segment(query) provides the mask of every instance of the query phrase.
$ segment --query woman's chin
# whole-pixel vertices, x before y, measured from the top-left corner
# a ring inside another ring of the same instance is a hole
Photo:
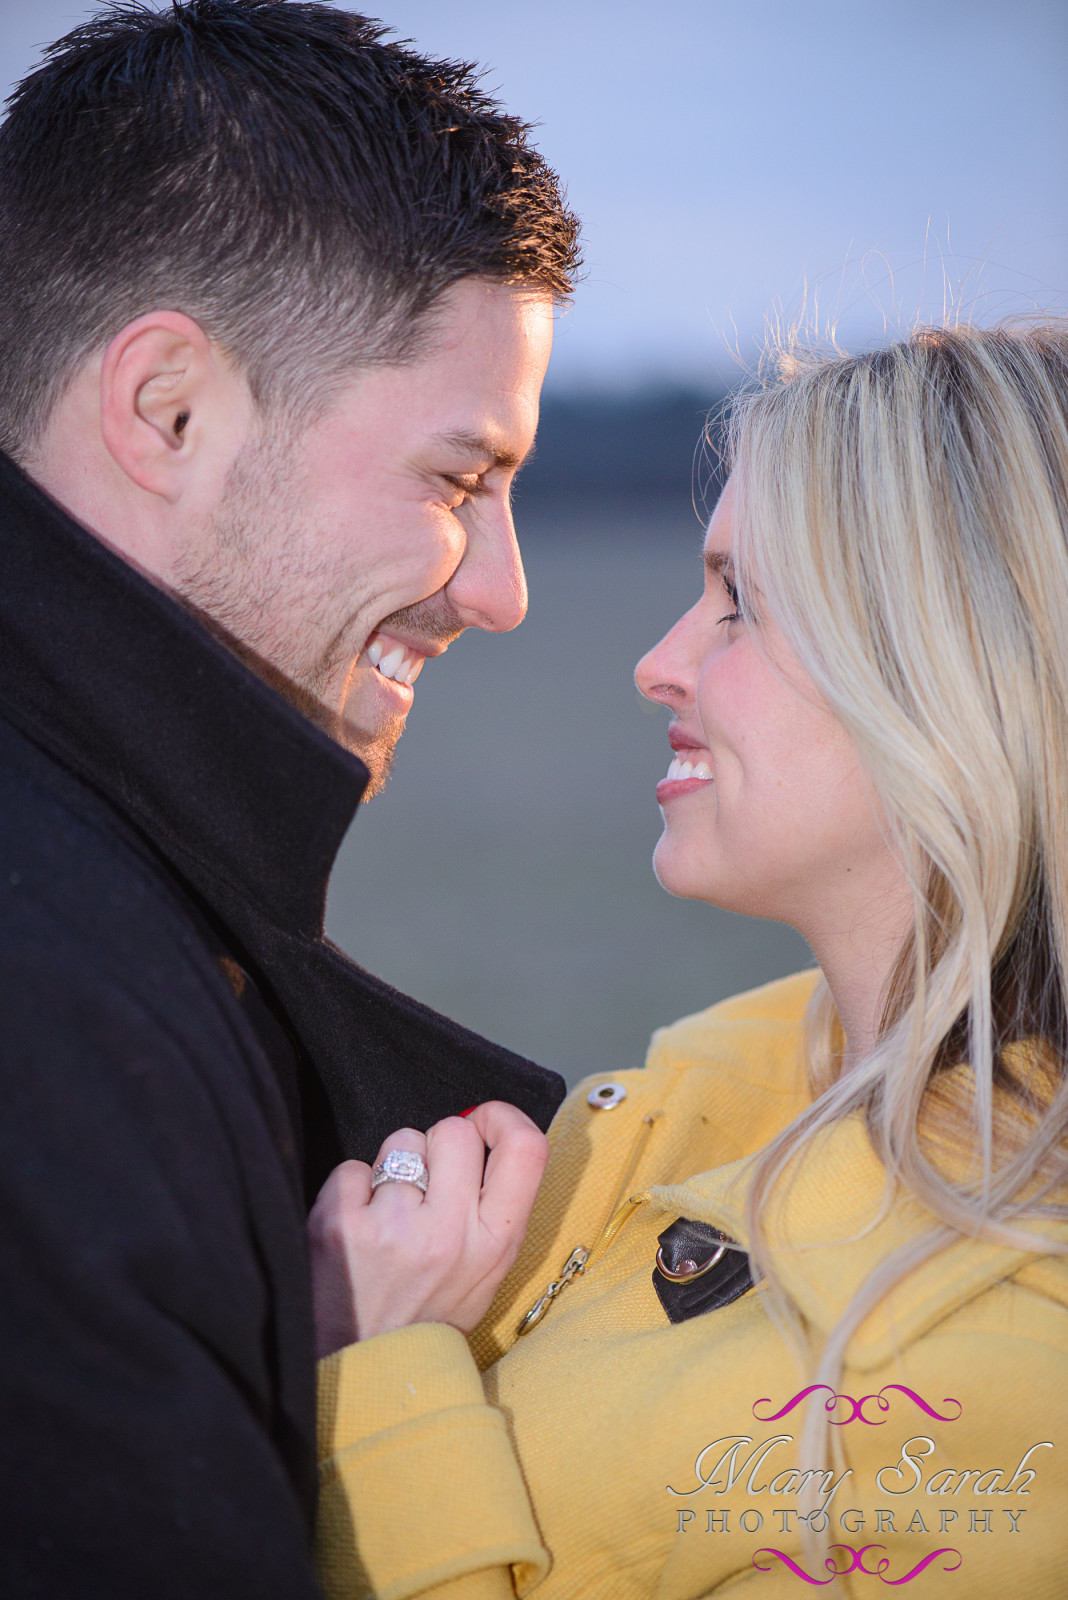
[[[653,869],[660,886],[667,892],[676,897],[703,900],[719,905],[723,902],[715,895],[717,874],[709,872],[707,863],[695,861],[693,849],[666,829],[658,842],[653,855]]]
[[[692,842],[673,835],[666,829],[653,851],[653,869],[660,886],[673,897],[694,899],[723,910],[770,920],[792,922],[790,915],[780,903],[782,896],[769,890],[768,885],[757,883],[739,873],[737,862],[710,860],[707,852],[702,855],[695,850]]]

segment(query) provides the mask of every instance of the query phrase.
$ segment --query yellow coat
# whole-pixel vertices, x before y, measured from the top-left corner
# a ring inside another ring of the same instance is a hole
[[[552,1126],[549,1170],[522,1253],[471,1343],[447,1325],[421,1324],[349,1347],[320,1364],[320,1571],[329,1599],[507,1600],[533,1592],[542,1600],[692,1600],[712,1594],[756,1600],[796,1600],[823,1576],[802,1553],[795,1457],[803,1404],[770,1421],[806,1385],[758,1290],[682,1323],[669,1322],[651,1283],[658,1235],[680,1216],[710,1223],[745,1243],[739,1168],[808,1101],[800,1055],[800,1020],[816,976],[809,972],[726,1002],[655,1035],[645,1069],[620,1073],[627,1097],[611,1110],[590,1108],[591,1078],[571,1093]],[[1068,1261],[967,1240],[918,1268],[861,1324],[850,1345],[833,1419],[845,1460],[824,1485],[838,1568],[854,1567],[837,1592],[872,1597],[919,1567],[900,1589],[916,1599],[1061,1600],[1068,1594]],[[829,1331],[874,1263],[932,1220],[909,1196],[882,1207],[885,1177],[857,1118],[838,1123],[806,1162],[770,1239],[775,1267],[818,1334]],[[646,1197],[582,1275],[563,1289],[539,1326],[517,1341],[515,1326],[577,1245],[591,1246],[619,1199],[638,1191]]]

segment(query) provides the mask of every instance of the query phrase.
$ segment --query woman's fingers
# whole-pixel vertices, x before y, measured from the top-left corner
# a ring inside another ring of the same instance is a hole
[[[426,1199],[446,1225],[453,1220],[460,1227],[465,1213],[473,1213],[477,1206],[483,1179],[485,1147],[481,1133],[471,1121],[456,1117],[449,1117],[434,1125],[427,1133],[427,1162],[431,1175]]]
[[[321,1190],[308,1218],[313,1306],[318,1356],[323,1356],[354,1341],[358,1336],[356,1323],[349,1249],[352,1231],[360,1216],[366,1213],[370,1197],[371,1169],[363,1162],[346,1161],[334,1169]]]
[[[339,1187],[338,1204],[343,1211],[351,1211],[366,1206],[371,1197],[372,1170],[366,1162],[355,1160],[347,1160],[337,1168],[332,1176],[338,1180]]]
[[[519,1234],[514,1248],[521,1242],[548,1159],[548,1141],[531,1119],[517,1108],[504,1102],[488,1102],[476,1108],[469,1119],[489,1147],[490,1153],[483,1179],[479,1211],[480,1221],[496,1236]]]
[[[389,1152],[396,1150],[407,1150],[426,1158],[427,1144],[427,1137],[425,1133],[409,1128],[401,1128],[387,1136],[383,1141],[376,1158],[375,1165],[379,1164]]]
[[[365,1163],[348,1159],[332,1171],[322,1188],[309,1214],[309,1225],[314,1233],[321,1234],[332,1232],[339,1235],[343,1230],[345,1219],[354,1212],[366,1206],[370,1198],[371,1168]]]
[[[408,1151],[422,1158],[429,1172],[426,1198],[413,1182],[388,1180],[371,1189],[372,1169],[360,1162],[344,1162],[327,1181],[310,1217],[315,1308],[321,1355],[351,1341],[419,1321],[447,1321],[469,1332],[483,1313],[518,1251],[547,1158],[547,1141],[528,1117],[505,1102],[488,1102],[466,1118],[448,1117],[423,1134],[411,1128],[399,1129],[383,1141],[375,1166],[396,1150]]]
[[[490,1151],[484,1181],[496,1181],[498,1170],[508,1167],[518,1155],[521,1159],[538,1158],[543,1168],[548,1156],[548,1141],[534,1122],[518,1108],[506,1102],[494,1101],[479,1105],[471,1115],[470,1120],[484,1140]]]

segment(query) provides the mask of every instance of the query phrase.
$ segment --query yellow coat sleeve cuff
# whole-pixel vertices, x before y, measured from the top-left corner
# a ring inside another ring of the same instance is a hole
[[[426,1323],[380,1335],[337,1352],[319,1364],[319,1430],[320,1492],[316,1540],[318,1575],[329,1600],[402,1600],[448,1583],[448,1600],[501,1600],[511,1592],[510,1567],[520,1596],[543,1578],[549,1566],[502,1414],[486,1402],[479,1373],[462,1334],[447,1325]]]

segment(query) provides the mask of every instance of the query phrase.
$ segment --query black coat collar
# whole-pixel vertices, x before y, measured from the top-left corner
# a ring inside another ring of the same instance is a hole
[[[564,1092],[560,1078],[478,1037],[363,972],[322,937],[326,895],[332,864],[367,783],[367,771],[211,636],[196,619],[64,513],[5,457],[0,456],[0,713],[110,801],[169,863],[234,939],[254,970],[273,992],[328,1092],[344,1153],[368,1159],[386,1133],[403,1123],[421,1126],[485,1098],[510,1098],[545,1127]]]

